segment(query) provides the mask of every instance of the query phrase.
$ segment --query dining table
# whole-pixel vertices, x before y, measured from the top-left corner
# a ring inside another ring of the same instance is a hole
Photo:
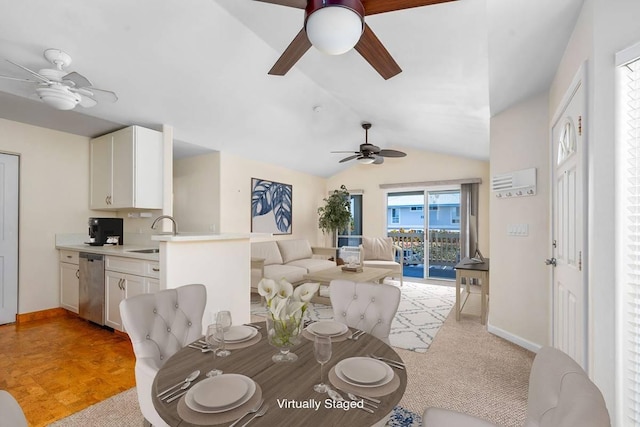
[[[152,401],[159,415],[170,426],[195,426],[206,425],[229,426],[241,416],[246,414],[246,408],[239,412],[210,417],[192,412],[185,404],[186,395],[167,403],[159,393],[184,381],[187,376],[197,369],[201,374],[191,383],[191,388],[207,378],[206,374],[214,367],[226,374],[240,374],[253,380],[268,410],[261,416],[251,420],[250,426],[341,426],[366,427],[383,424],[403,396],[407,382],[407,369],[392,363],[385,364],[385,368],[393,372],[391,381],[380,387],[356,387],[341,380],[336,374],[335,365],[342,361],[363,361],[369,363],[371,359],[350,359],[374,355],[402,363],[402,359],[392,347],[372,335],[364,333],[356,340],[350,338],[358,330],[351,328],[341,337],[332,337],[332,352],[330,360],[324,366],[324,383],[346,400],[338,403],[327,394],[314,391],[314,385],[320,382],[320,365],[315,359],[313,336],[307,329],[302,332],[299,344],[290,350],[299,357],[295,362],[274,362],[271,357],[280,351],[268,343],[265,321],[249,324],[257,329],[256,337],[243,346],[231,345],[231,354],[226,357],[216,357],[210,352],[204,352],[196,348],[201,345],[185,346],[170,357],[159,370],[152,385]],[[349,400],[348,392],[375,399],[380,403],[373,403],[368,399]],[[255,413],[244,417],[236,426],[243,426]]]

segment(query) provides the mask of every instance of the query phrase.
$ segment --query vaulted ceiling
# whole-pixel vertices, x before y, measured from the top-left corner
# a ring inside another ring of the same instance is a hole
[[[74,59],[69,68],[89,78],[96,87],[115,91],[120,99],[115,103],[102,102],[91,108],[63,112],[50,109],[35,98],[32,84],[0,79],[0,117],[93,137],[131,123],[158,129],[164,124],[173,126],[177,156],[213,150],[229,152],[321,176],[329,176],[350,165],[337,163],[343,156],[329,151],[355,150],[364,139],[361,121],[372,122],[368,141],[384,148],[414,148],[488,160],[490,116],[548,89],[582,5],[582,0],[459,0],[441,4],[369,16],[365,20],[404,71],[386,81],[354,50],[340,56],[327,56],[312,47],[283,78],[266,74],[303,25],[304,11],[254,0],[135,0],[64,0],[64,5],[48,0],[0,0],[0,56],[35,70],[49,66],[42,54],[46,48],[60,48]],[[6,61],[0,61],[0,75],[29,77],[24,71]]]

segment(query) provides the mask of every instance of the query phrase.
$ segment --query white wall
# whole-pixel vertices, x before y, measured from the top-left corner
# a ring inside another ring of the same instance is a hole
[[[215,232],[220,230],[220,153],[216,152],[208,154],[175,160],[173,164],[173,213],[181,231],[190,231]]]
[[[58,253],[55,247],[55,233],[87,233],[87,218],[93,214],[88,208],[89,176],[89,147],[88,138],[0,119],[0,151],[20,154],[19,289],[19,313],[26,313],[51,308],[59,307],[58,262]]]
[[[322,245],[318,238],[317,224],[318,220],[317,209],[326,193],[326,179],[294,171],[281,167],[246,159],[227,153],[220,153],[220,230],[224,232],[249,232],[251,228],[251,178],[259,178],[293,185],[292,206],[292,235],[275,236],[275,239],[304,238],[308,239],[311,245]]]
[[[532,167],[537,169],[537,194],[533,196],[505,199],[490,198],[490,242],[492,254],[491,273],[491,308],[489,314],[489,330],[531,349],[550,343],[549,326],[549,267],[545,266],[543,261],[550,256],[549,237],[549,154],[548,99],[545,93],[510,108],[491,119],[491,176]],[[529,234],[525,237],[507,236],[507,227],[511,224],[528,224]]]
[[[329,178],[327,187],[330,192],[344,184],[349,189],[355,189],[364,190],[363,199],[363,235],[372,236],[386,236],[386,198],[387,190],[380,189],[379,184],[389,184],[445,180],[452,180],[466,178],[482,178],[482,183],[479,187],[479,238],[480,250],[486,258],[490,255],[489,244],[489,163],[485,161],[401,148],[408,155],[403,158],[389,158],[381,165],[363,165],[353,161],[353,166],[348,169]],[[401,191],[395,189],[389,191]]]

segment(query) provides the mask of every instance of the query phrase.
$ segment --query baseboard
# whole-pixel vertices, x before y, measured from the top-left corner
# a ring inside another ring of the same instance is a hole
[[[487,328],[488,332],[493,334],[508,341],[526,349],[535,353],[536,353],[540,350],[542,346],[529,341],[511,333],[504,330],[496,327],[488,323]]]
[[[37,320],[66,316],[71,314],[73,314],[62,308],[58,307],[34,312],[19,314],[16,315],[16,323],[19,324],[25,323]]]

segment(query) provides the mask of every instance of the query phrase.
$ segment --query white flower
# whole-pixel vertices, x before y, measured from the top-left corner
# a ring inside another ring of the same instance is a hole
[[[277,292],[279,297],[283,298],[287,298],[291,296],[293,292],[293,285],[285,280],[283,279],[278,283],[279,287],[279,288]]]
[[[288,317],[288,312],[289,298],[280,298],[276,297],[271,302],[270,310],[274,318],[284,320]]]
[[[296,301],[291,301],[287,306],[287,317],[291,317],[298,313],[299,311],[303,311],[303,310],[306,306],[306,302]]]
[[[272,279],[263,278],[258,285],[258,293],[262,296],[269,300],[273,298],[277,294],[280,289],[278,284]]]
[[[293,295],[293,299],[297,301],[301,301],[305,303],[310,301],[311,299],[318,290],[320,285],[319,283],[306,283],[299,286],[294,290]]]

